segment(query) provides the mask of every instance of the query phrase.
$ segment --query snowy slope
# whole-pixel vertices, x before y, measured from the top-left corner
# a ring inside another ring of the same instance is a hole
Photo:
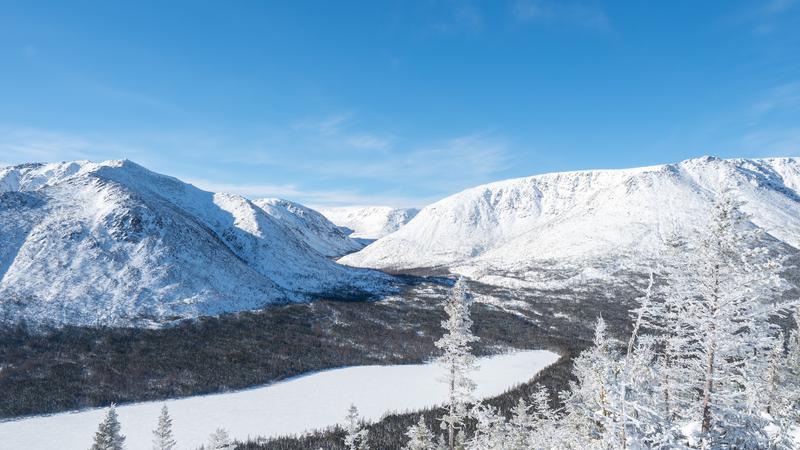
[[[287,200],[272,198],[253,200],[253,203],[271,215],[289,226],[299,239],[318,252],[328,257],[339,257],[360,249],[364,246],[355,240],[348,237],[338,226],[334,224],[317,211]]]
[[[481,273],[493,271],[516,272],[545,260],[580,260],[625,256],[647,257],[658,252],[663,237],[674,232],[686,232],[702,225],[715,195],[730,188],[745,204],[744,209],[752,215],[752,222],[785,243],[798,248],[800,242],[800,158],[722,160],[706,157],[673,164],[622,170],[606,170],[556,173],[497,182],[469,189],[428,206],[400,230],[377,241],[359,252],[343,257],[340,262],[355,266],[383,268],[449,267],[458,272],[479,277]]]
[[[18,318],[62,324],[154,325],[171,319],[257,308],[269,303],[307,300],[311,295],[332,290],[383,289],[385,276],[374,272],[350,269],[336,264],[302,241],[290,223],[278,219],[240,196],[206,192],[171,177],[156,174],[129,161],[79,162],[22,165],[0,169],[0,317],[10,321]]]
[[[197,448],[205,443],[206,437],[218,427],[225,427],[233,437],[244,441],[249,437],[297,434],[342,423],[350,405],[355,404],[366,419],[374,422],[387,412],[420,409],[445,402],[447,393],[446,386],[440,382],[442,368],[433,364],[421,365],[373,366],[350,367],[311,374],[271,385],[237,392],[123,406],[117,409],[128,450],[150,450],[152,435],[162,404],[167,404],[173,421],[173,432],[179,448]],[[50,449],[77,450],[89,448],[98,423],[102,420],[105,410],[94,409],[85,411],[28,418],[17,421],[0,422],[0,441],[6,448],[40,450]],[[533,350],[478,359],[479,369],[473,377],[477,384],[476,398],[495,396],[520,383],[528,381],[538,372],[556,361],[559,355],[548,351]]]
[[[349,237],[371,240],[378,239],[396,231],[410,221],[419,211],[413,208],[394,208],[382,206],[350,206],[346,207],[338,207],[320,208],[319,211],[332,222],[338,226],[353,230]]]

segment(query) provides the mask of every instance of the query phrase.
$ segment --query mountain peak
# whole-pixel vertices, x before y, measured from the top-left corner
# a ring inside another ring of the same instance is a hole
[[[800,167],[793,158],[724,160],[710,157],[703,157],[672,164],[626,169],[553,173],[500,181],[468,189],[423,208],[412,222],[362,250],[341,259],[342,263],[363,267],[401,269],[442,266],[517,272],[547,260],[570,260],[627,255],[652,256],[659,250],[663,236],[673,232],[689,233],[701,226],[713,199],[717,194],[730,189],[745,202],[745,211],[751,214],[753,222],[779,240],[794,247],[800,247]]]

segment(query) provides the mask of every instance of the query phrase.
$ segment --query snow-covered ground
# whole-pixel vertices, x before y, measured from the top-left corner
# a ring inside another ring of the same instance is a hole
[[[405,269],[442,266],[478,281],[502,286],[515,282],[493,274],[500,273],[519,275],[531,268],[546,264],[551,267],[567,263],[587,266],[589,262],[605,259],[634,262],[657,256],[662,249],[664,239],[674,234],[686,236],[705,224],[714,199],[727,190],[744,203],[743,210],[751,215],[752,222],[777,240],[796,248],[800,245],[800,158],[736,159],[727,160],[705,157],[667,165],[617,170],[596,170],[547,174],[495,182],[463,191],[423,208],[408,224],[357,252],[341,258],[339,262],[353,266],[387,269]],[[606,277],[602,270],[590,276]]]
[[[242,440],[248,437],[284,435],[322,428],[342,422],[351,403],[356,405],[363,416],[370,421],[380,419],[386,412],[414,410],[443,403],[446,397],[446,387],[439,381],[443,370],[433,363],[424,365],[362,366],[331,370],[295,378],[263,387],[223,394],[193,397],[163,402],[148,402],[119,407],[118,411],[128,450],[151,449],[152,434],[162,403],[167,405],[173,420],[174,432],[179,448],[193,449],[204,443],[208,435],[220,426],[226,428],[234,438]],[[4,448],[83,450],[90,447],[94,433],[105,412],[104,408],[29,418],[15,421],[0,422],[0,442]],[[538,372],[558,359],[558,355],[549,351],[536,350],[518,352],[478,359],[480,368],[474,375],[477,385],[476,397],[491,397],[530,379]]]
[[[24,319],[29,323],[44,322],[54,325],[83,325],[156,326],[178,319],[261,308],[271,303],[308,300],[319,294],[359,292],[384,293],[391,279],[375,271],[355,271],[337,264],[328,257],[341,255],[361,247],[318,213],[291,202],[267,199],[257,204],[241,196],[207,192],[172,177],[157,174],[127,160],[96,163],[85,161],[0,167],[0,299],[0,316],[9,321]]]

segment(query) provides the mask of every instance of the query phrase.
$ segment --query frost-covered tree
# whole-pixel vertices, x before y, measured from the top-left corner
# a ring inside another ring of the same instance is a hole
[[[98,430],[95,435],[94,442],[90,450],[120,450],[124,449],[125,436],[121,434],[121,425],[118,419],[114,404],[112,404],[109,409],[104,419],[99,425]]]
[[[218,428],[208,437],[208,450],[232,450],[234,446],[228,432],[225,428]]]
[[[494,407],[480,403],[477,403],[471,410],[471,416],[476,420],[476,427],[473,437],[466,442],[468,450],[485,450],[508,449],[506,442],[510,435],[505,419]]]
[[[177,445],[173,437],[172,428],[172,420],[169,414],[167,406],[163,404],[156,429],[153,430],[153,450],[175,450]]]
[[[780,259],[773,258],[763,243],[761,230],[751,226],[741,208],[741,203],[725,192],[715,202],[708,226],[688,242],[680,275],[669,280],[677,286],[674,292],[682,303],[683,322],[674,336],[681,351],[680,357],[673,366],[683,383],[682,402],[688,414],[684,419],[699,419],[704,442],[723,442],[727,445],[752,446],[765,445],[763,405],[754,403],[748,390],[756,374],[766,373],[777,335],[777,327],[772,320],[786,311],[791,303],[779,301],[785,287],[780,278],[783,267]],[[699,399],[693,396],[694,392],[701,392]]]
[[[423,416],[421,415],[417,424],[410,426],[405,433],[409,440],[402,450],[435,450],[436,448],[435,438],[433,433],[426,424]]]
[[[368,439],[368,430],[364,430],[362,426],[363,422],[359,415],[358,410],[355,405],[351,405],[346,416],[346,434],[344,439],[344,443],[348,450],[369,450]]]
[[[471,332],[472,322],[470,315],[470,307],[472,300],[467,284],[463,278],[459,278],[445,302],[444,308],[448,318],[441,323],[446,332],[441,339],[436,342],[436,346],[443,351],[443,355],[438,359],[439,364],[443,366],[446,372],[444,381],[448,387],[448,401],[446,406],[447,410],[441,420],[443,428],[447,431],[447,443],[450,450],[456,449],[457,432],[461,430],[468,413],[468,406],[473,400],[472,393],[476,386],[470,376],[470,372],[476,369],[475,359],[471,351],[471,343],[480,340]]]
[[[596,324],[593,342],[593,346],[583,352],[575,359],[573,373],[577,381],[570,383],[570,391],[564,395],[566,416],[564,425],[570,428],[578,447],[605,449],[628,448],[626,427],[636,408],[636,401],[628,397],[633,379],[626,380],[625,370],[635,374],[638,365],[638,353],[623,357],[607,334],[605,321],[600,317]]]

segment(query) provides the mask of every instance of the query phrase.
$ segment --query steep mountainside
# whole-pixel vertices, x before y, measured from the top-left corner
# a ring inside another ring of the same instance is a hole
[[[290,230],[294,232],[299,239],[318,252],[329,257],[339,257],[361,249],[363,245],[357,241],[348,237],[341,228],[334,224],[317,211],[287,200],[272,198],[253,200],[254,204],[282,222],[288,225]]]
[[[22,319],[60,324],[156,325],[174,319],[257,308],[270,303],[308,300],[315,295],[333,292],[340,294],[387,289],[387,277],[377,272],[351,269],[332,262],[301,238],[296,222],[281,219],[239,196],[206,192],[171,177],[156,174],[129,161],[85,162],[34,164],[0,168],[0,319]]]
[[[353,206],[351,207],[335,207],[318,209],[322,214],[335,224],[350,230],[349,237],[368,240],[374,240],[395,232],[411,220],[420,211],[414,208],[394,208],[382,206]]]
[[[800,158],[724,160],[706,157],[673,164],[622,170],[608,170],[556,173],[503,181],[472,188],[444,199],[425,208],[403,228],[360,251],[342,258],[340,262],[354,266],[397,269],[444,267],[489,282],[493,281],[489,274],[521,273],[545,261],[587,261],[613,258],[617,261],[646,258],[659,251],[663,237],[676,233],[689,233],[703,223],[714,197],[727,189],[745,203],[744,210],[752,215],[752,223],[767,231],[774,238],[796,248],[800,247]]]

